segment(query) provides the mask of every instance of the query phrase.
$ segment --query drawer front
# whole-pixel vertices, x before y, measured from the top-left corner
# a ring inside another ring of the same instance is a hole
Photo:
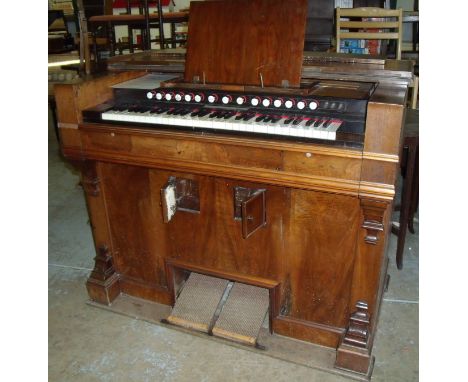
[[[151,137],[140,135],[130,135],[114,131],[104,132],[91,132],[83,132],[83,150],[102,150],[128,154],[134,157],[155,158],[173,160],[194,161],[219,165],[280,170],[282,165],[282,154],[280,150],[267,149],[225,144],[214,142],[204,142],[164,137]]]
[[[288,172],[322,177],[344,179],[359,181],[360,177],[362,159],[358,156],[352,157],[347,157],[317,153],[312,150],[307,152],[298,152],[284,151],[283,171]]]
[[[157,131],[134,130],[108,126],[98,127],[81,127],[83,156],[89,159],[146,166],[156,168],[169,169],[257,182],[275,185],[354,195],[358,195],[362,158],[361,152],[335,148],[329,150],[325,146],[309,145],[298,143],[271,141],[262,141],[244,138],[224,137],[185,134]]]

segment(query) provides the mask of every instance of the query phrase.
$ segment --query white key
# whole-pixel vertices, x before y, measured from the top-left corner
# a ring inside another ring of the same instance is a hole
[[[301,136],[301,130],[300,123],[295,125],[291,122],[290,125],[290,136],[294,136],[296,137]]]
[[[257,122],[254,126],[254,132],[259,133],[265,134],[268,133],[268,128],[269,124],[266,122]]]
[[[101,115],[103,120],[141,123],[156,124],[160,124],[170,126],[181,126],[246,132],[253,132],[261,134],[271,134],[298,137],[317,138],[331,140],[336,140],[336,133],[343,122],[339,120],[333,120],[327,127],[323,127],[323,120],[320,120],[320,125],[315,127],[313,122],[310,126],[306,126],[307,120],[303,120],[298,125],[284,123],[290,116],[284,117],[276,123],[260,121],[256,122],[257,115],[248,121],[236,120],[234,115],[227,119],[221,118],[209,118],[209,114],[202,117],[194,116],[193,118],[189,113],[183,116],[179,115],[168,115],[167,111],[159,114],[148,111],[144,113],[125,111],[109,110]]]
[[[322,139],[327,139],[328,137],[328,132],[326,127],[323,127],[323,125],[324,121],[322,120],[320,124],[316,129],[319,133],[319,138]]]
[[[336,140],[336,132],[341,125],[341,121],[335,120],[328,126],[328,138],[326,139],[332,140]]]
[[[277,134],[276,129],[278,129],[279,125],[281,121],[276,122],[278,123],[273,124],[269,124],[267,127],[267,133],[270,134]]]
[[[318,130],[318,127],[315,127],[315,120],[311,125],[310,127],[311,131],[311,138],[320,138],[320,130]]]
[[[225,129],[228,130],[233,130],[233,126],[235,121],[235,115],[225,119],[224,118]]]
[[[306,124],[307,120],[303,120],[297,125],[296,125],[298,137],[306,137],[306,130],[308,130],[308,129],[305,124]]]
[[[304,134],[304,137],[309,138],[313,138],[313,128],[309,126],[308,126],[305,124],[309,121],[304,121],[304,126],[303,130]]]
[[[289,136],[290,134],[290,129],[291,121],[288,125],[283,122],[291,118],[289,117],[285,117],[287,118],[284,118],[278,122],[276,127],[275,128],[275,133],[279,135],[284,135]]]
[[[109,110],[101,114],[101,119],[104,120],[115,120],[116,117],[117,119],[116,113],[117,112],[113,110]]]
[[[242,120],[240,119],[235,120],[237,116],[241,114],[237,114],[232,117],[232,130],[237,131],[243,131],[242,128]]]

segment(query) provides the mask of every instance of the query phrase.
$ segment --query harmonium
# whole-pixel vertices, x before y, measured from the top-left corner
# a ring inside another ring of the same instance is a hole
[[[278,340],[310,345],[330,352],[334,371],[364,379],[371,377],[373,365],[373,347],[380,307],[387,280],[387,249],[410,71],[398,70],[399,62],[330,54],[303,53],[307,0],[235,0],[229,1],[191,1],[187,52],[166,50],[142,52],[109,60],[107,73],[87,77],[73,84],[58,84],[55,89],[62,154],[80,170],[96,250],[95,265],[86,285],[91,303],[113,308],[126,299],[147,303],[157,321],[242,344],[256,351],[279,351]]]

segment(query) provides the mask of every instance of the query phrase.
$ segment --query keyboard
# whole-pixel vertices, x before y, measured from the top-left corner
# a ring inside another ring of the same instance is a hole
[[[116,106],[103,113],[101,117],[103,121],[113,121],[161,125],[165,125],[218,130],[245,132],[261,134],[334,140],[336,139],[336,133],[344,121],[337,118],[329,118],[317,116],[309,116],[266,112],[250,109],[230,109],[197,107],[160,105],[154,107],[128,106]]]
[[[154,128],[175,128],[196,131],[204,131],[293,138],[300,140],[312,140],[335,141],[352,135],[352,142],[363,143],[367,99],[357,99],[315,95],[242,92],[207,89],[157,88],[152,90],[134,89],[115,89],[113,103],[82,111],[86,122],[102,122],[141,126],[145,125]]]

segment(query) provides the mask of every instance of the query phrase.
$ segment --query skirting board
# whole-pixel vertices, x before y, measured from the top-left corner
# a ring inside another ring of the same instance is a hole
[[[169,316],[171,312],[171,307],[137,298],[123,294],[121,294],[109,306],[100,304],[90,300],[86,304],[136,319],[144,321],[180,331],[195,336],[207,339],[245,350],[254,352],[271,357],[303,366],[360,381],[369,381],[369,377],[338,369],[334,367],[336,352],[334,349],[274,334],[272,336],[266,328],[262,328],[258,339],[258,343],[267,349],[263,350],[257,348],[236,343],[232,341],[226,340],[166,323],[160,322]]]

